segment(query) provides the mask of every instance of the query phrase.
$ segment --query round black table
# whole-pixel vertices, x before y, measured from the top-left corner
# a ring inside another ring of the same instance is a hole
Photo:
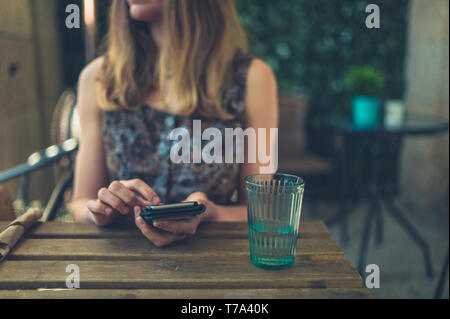
[[[372,225],[372,219],[375,218],[375,237],[378,245],[383,241],[382,213],[379,205],[383,202],[391,215],[406,231],[413,241],[419,246],[423,253],[426,273],[429,277],[434,276],[429,247],[426,241],[393,203],[392,195],[384,190],[379,179],[380,171],[379,165],[381,161],[380,155],[386,142],[396,136],[419,136],[439,134],[448,131],[448,120],[434,116],[418,114],[408,114],[404,122],[395,126],[386,126],[382,124],[371,127],[363,127],[355,125],[351,120],[343,117],[333,116],[321,119],[318,123],[322,129],[326,129],[334,133],[336,140],[336,160],[341,183],[340,190],[344,192],[345,187],[343,183],[347,177],[345,167],[345,137],[356,136],[363,138],[368,147],[370,158],[368,165],[370,175],[367,192],[368,196],[368,208],[360,246],[358,270],[363,278],[365,273],[364,265],[366,261],[367,251]],[[341,224],[342,242],[348,241],[347,220],[355,205],[354,198],[350,202],[342,195],[342,202],[336,215],[325,223],[330,226],[337,222]]]
[[[368,127],[360,126],[355,125],[350,119],[340,116],[333,116],[327,117],[319,122],[321,126],[323,126],[337,133],[346,134],[369,135],[420,135],[435,134],[445,132],[448,130],[448,120],[435,116],[420,114],[408,114],[404,122],[395,126],[386,126],[382,124]]]

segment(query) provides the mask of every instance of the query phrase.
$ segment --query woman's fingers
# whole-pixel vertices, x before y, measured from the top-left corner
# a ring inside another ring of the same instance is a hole
[[[91,200],[87,202],[87,206],[88,208],[92,213],[106,215],[110,215],[113,213],[113,209],[107,205],[103,203],[99,200]]]
[[[140,179],[135,179],[131,180],[121,181],[122,184],[127,187],[132,191],[139,193],[153,205],[158,205],[160,202],[160,198],[152,188]]]
[[[116,210],[120,213],[124,215],[130,213],[130,208],[127,207],[122,200],[117,197],[106,188],[103,188],[99,190],[98,195],[98,199],[105,204],[109,205],[111,207]]]
[[[184,234],[176,234],[167,232],[163,232],[154,228],[148,224],[139,216],[140,212],[140,209],[137,205],[134,210],[135,216],[135,222],[137,226],[141,231],[143,235],[151,241],[158,247],[162,247],[167,245],[175,241],[183,239],[186,237]]]
[[[139,203],[138,206],[143,207],[150,206],[153,204],[147,200],[144,199],[140,197],[137,197]]]
[[[202,192],[196,192],[191,194],[182,202],[198,201],[196,202],[201,203],[203,204],[208,201],[208,198],[206,194]]]
[[[94,201],[90,202],[88,207],[93,213],[102,214],[112,214],[108,208],[108,207],[119,212],[121,214],[125,215],[132,212],[134,206],[140,206],[158,205],[160,202],[158,195],[154,192],[152,188],[142,181],[138,179],[123,181],[113,181],[108,188],[99,189],[98,196],[99,201]],[[137,196],[135,192],[144,196],[144,199]]]
[[[194,235],[196,232],[198,224],[198,221],[196,221],[196,217],[192,217],[191,219],[185,220],[172,221],[166,220],[158,220],[154,222],[154,226],[158,228],[175,234],[179,234]]]
[[[151,205],[158,205],[160,201],[159,197],[150,186],[138,179],[124,181],[113,181],[108,188],[101,188],[98,192],[96,200],[88,201],[86,207],[90,219],[96,224],[102,226],[109,224],[113,220],[117,213],[124,215],[131,213],[134,207],[143,207]],[[155,228],[148,226],[143,228],[143,233],[158,245],[163,246],[175,240],[181,239],[184,236],[168,236]],[[139,197],[136,193],[141,194],[144,198]]]
[[[102,213],[97,213],[92,211],[91,208],[87,207],[86,208],[88,212],[89,219],[94,223],[99,226],[105,226],[109,224],[110,224],[114,217],[112,214],[106,215]],[[91,202],[90,206],[91,205],[90,207],[94,207],[94,206]]]
[[[123,184],[121,182],[117,181],[113,181],[108,188],[109,191],[123,202],[130,208],[131,208],[139,204],[138,198],[137,198],[136,194]]]

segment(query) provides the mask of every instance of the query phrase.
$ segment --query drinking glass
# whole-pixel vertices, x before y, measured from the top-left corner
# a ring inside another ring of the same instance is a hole
[[[304,188],[304,182],[302,178],[293,175],[285,174],[258,174],[245,177],[249,232],[250,254],[251,262],[256,266],[269,269],[281,269],[289,267],[294,263],[298,234]]]

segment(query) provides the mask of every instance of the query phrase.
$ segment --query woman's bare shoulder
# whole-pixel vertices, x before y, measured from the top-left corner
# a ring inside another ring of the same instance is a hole
[[[97,79],[97,74],[103,63],[104,59],[103,57],[99,57],[94,60],[84,67],[80,74],[78,82],[78,103],[77,108],[82,118],[86,118],[94,115],[99,113],[100,110],[98,106],[97,99],[96,83]]]
[[[98,72],[102,65],[104,61],[104,57],[102,56],[95,59],[85,66],[82,70],[79,77],[79,85],[82,84],[91,84],[95,83],[97,75]]]
[[[260,112],[262,107],[267,111],[277,109],[277,82],[274,73],[269,65],[260,59],[254,58],[249,67],[248,73],[246,95],[247,111]]]
[[[252,85],[261,86],[261,85],[268,86],[273,86],[276,82],[274,73],[271,67],[267,63],[260,59],[254,58],[251,63],[249,67],[248,74],[248,84]]]

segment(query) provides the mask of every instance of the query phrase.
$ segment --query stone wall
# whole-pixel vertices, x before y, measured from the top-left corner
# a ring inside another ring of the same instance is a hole
[[[410,9],[409,44],[406,68],[407,84],[406,100],[408,112],[422,113],[440,116],[448,120],[449,116],[449,0],[412,0]],[[449,207],[449,137],[447,132],[439,136],[406,138],[404,146],[401,164],[402,199],[407,208],[425,214],[436,214],[448,217]]]

